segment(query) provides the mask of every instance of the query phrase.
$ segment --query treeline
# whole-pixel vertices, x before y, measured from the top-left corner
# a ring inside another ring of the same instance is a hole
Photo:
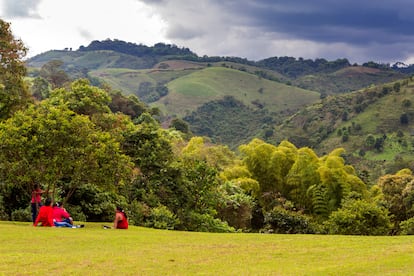
[[[325,59],[319,58],[314,60],[308,59],[289,57],[274,57],[266,59],[257,62],[257,65],[262,67],[276,71],[284,75],[288,76],[292,78],[297,78],[301,76],[312,74],[325,73],[330,73],[347,67],[351,65],[347,59],[338,59],[334,61],[328,61]]]
[[[91,42],[88,46],[80,46],[79,51],[90,51],[105,50],[109,50],[130,55],[139,57],[146,56],[195,56],[195,54],[188,49],[183,47],[181,48],[175,45],[168,44],[162,43],[158,43],[151,47],[145,45],[132,43],[114,39],[116,40],[106,39],[108,40],[98,41],[96,40]]]

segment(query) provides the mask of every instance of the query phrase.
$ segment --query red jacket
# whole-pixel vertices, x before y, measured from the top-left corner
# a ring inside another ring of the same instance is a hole
[[[53,219],[57,222],[61,222],[63,217],[65,219],[66,219],[70,217],[69,213],[64,209],[60,207],[56,206],[54,207],[53,208]]]
[[[37,226],[39,222],[43,225],[41,226],[47,226],[52,227],[54,226],[53,217],[53,208],[50,206],[42,206],[39,211],[39,213],[35,221],[34,226]]]

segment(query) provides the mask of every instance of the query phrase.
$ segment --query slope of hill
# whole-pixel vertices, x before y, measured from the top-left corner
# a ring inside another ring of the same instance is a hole
[[[395,172],[400,169],[406,167],[414,168],[411,158],[414,148],[413,127],[414,117],[414,83],[411,78],[384,85],[376,86],[351,93],[328,97],[321,103],[310,106],[302,110],[277,127],[274,133],[275,142],[286,138],[298,146],[309,146],[317,150],[320,155],[338,147],[345,147],[347,154],[347,159],[371,182],[384,173]]]
[[[174,114],[181,116],[188,114],[200,106],[210,101],[221,99],[225,96],[232,96],[251,108],[267,109],[271,112],[279,112],[288,110],[293,111],[307,104],[312,103],[319,99],[319,93],[306,90],[261,78],[243,71],[222,67],[210,67],[196,71],[174,80],[168,83],[168,87],[169,93],[155,104],[163,109],[168,114]]]
[[[349,92],[373,85],[385,83],[398,80],[407,76],[406,75],[397,71],[374,68],[362,66],[348,66],[350,67],[345,67],[334,72],[326,74],[321,74],[317,75],[309,74],[301,77],[293,81],[294,85],[326,94],[333,94]]]

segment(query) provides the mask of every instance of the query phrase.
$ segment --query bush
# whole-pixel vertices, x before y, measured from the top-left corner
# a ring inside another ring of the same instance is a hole
[[[207,232],[228,233],[235,232],[235,229],[227,224],[227,222],[224,222],[219,219],[215,218],[209,214],[202,214],[194,212],[189,212],[186,222],[186,230],[193,231],[203,232]]]
[[[65,205],[65,208],[71,216],[74,221],[80,221],[85,222],[87,218],[86,219],[86,215],[82,212],[82,207],[80,206],[69,205]]]
[[[158,207],[151,209],[150,214],[145,224],[146,227],[150,227],[158,229],[164,229],[173,230],[179,223],[179,221],[175,215],[166,207],[162,205],[158,206]]]
[[[317,233],[317,225],[311,222],[310,218],[304,215],[300,214],[296,212],[287,210],[280,206],[278,206],[273,208],[273,210],[264,214],[264,221],[265,225],[264,230],[270,232],[282,234],[310,234]]]
[[[403,235],[414,235],[414,217],[411,218],[407,220],[403,221],[399,224],[400,228],[400,234]]]
[[[223,221],[226,221],[229,225],[238,229],[244,229],[249,228],[251,224],[252,212],[254,205],[252,197],[244,193],[243,189],[236,185],[231,182],[227,182],[219,187],[221,196],[219,199],[219,205],[217,209],[218,213],[218,217]]]
[[[129,214],[128,219],[130,224],[138,226],[144,226],[145,224],[145,219],[150,216],[151,212],[150,207],[144,203],[134,200],[129,206]]]
[[[3,198],[2,194],[1,196],[0,194],[0,221],[2,220],[4,221],[9,220],[9,217],[7,213],[5,208],[5,204]]]
[[[12,221],[15,221],[28,222],[32,221],[31,212],[31,210],[29,206],[28,208],[22,209],[13,210],[11,216]]]
[[[84,215],[80,216],[84,221],[83,216],[85,216],[88,221],[111,221],[114,219],[115,207],[118,206],[126,206],[125,199],[114,192],[109,192],[102,189],[92,184],[86,184],[77,189],[65,206],[73,217],[76,216],[75,212],[80,212]],[[75,208],[75,206],[79,206],[81,208]]]
[[[391,225],[387,210],[383,207],[379,207],[375,203],[371,203],[363,200],[349,200],[344,203],[342,208],[336,211],[332,212],[325,224],[327,231],[331,234],[356,235],[387,235],[391,229]]]

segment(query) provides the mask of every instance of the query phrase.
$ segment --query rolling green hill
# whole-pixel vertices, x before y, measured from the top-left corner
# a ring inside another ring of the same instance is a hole
[[[309,106],[294,115],[277,127],[273,138],[277,141],[287,139],[299,146],[309,146],[315,149],[321,154],[328,152],[337,147],[342,147],[346,149],[346,157],[368,181],[374,181],[377,177],[386,173],[394,173],[400,169],[407,167],[414,169],[414,165],[411,159],[414,151],[414,81],[409,77],[400,81],[372,87],[351,93],[328,97],[320,103]]]
[[[372,121],[381,116],[363,115],[374,102],[379,102],[380,94],[384,99],[390,96],[382,90],[386,86],[392,86],[386,90],[393,91],[392,84],[387,84],[404,78],[408,76],[392,67],[371,62],[363,65],[352,65],[345,59],[329,61],[323,59],[309,60],[286,57],[275,57],[256,62],[236,57],[199,57],[187,49],[160,43],[150,47],[115,40],[93,41],[89,46],[73,51],[50,51],[27,60],[27,64],[34,78],[42,65],[55,59],[64,61],[63,68],[72,78],[87,77],[97,83],[106,83],[125,94],[133,94],[149,105],[160,109],[167,126],[170,119],[176,117],[185,119],[194,135],[204,135],[212,137],[214,141],[225,143],[233,148],[253,137],[258,137],[270,142],[276,142],[287,137],[298,146],[311,146],[323,151],[322,146],[328,151],[347,135],[351,145],[360,144],[356,138],[350,139],[355,133],[336,134],[340,129],[349,127],[346,123],[358,115],[367,117]],[[362,127],[365,136],[368,129],[378,137],[379,129],[396,128],[393,124],[379,126],[372,130],[373,122],[365,123],[361,121],[357,128]],[[357,147],[348,149],[352,154],[362,149]],[[402,110],[393,105],[391,110]],[[369,157],[370,151],[362,148]],[[411,120],[411,113],[405,115]],[[302,110],[294,116],[290,118],[298,110]],[[398,119],[401,114],[393,115]],[[388,122],[392,119],[383,118]],[[319,98],[324,98],[321,104]],[[278,126],[273,130],[272,125]],[[328,96],[342,94],[335,97]]]
[[[272,112],[279,112],[287,110],[295,110],[319,99],[319,93],[306,90],[261,78],[246,72],[224,67],[208,67],[176,79],[168,83],[168,87],[169,93],[155,104],[161,108],[168,114],[175,114],[181,117],[193,111],[200,106],[208,102],[221,99],[225,96],[232,96],[252,108],[266,109]]]

